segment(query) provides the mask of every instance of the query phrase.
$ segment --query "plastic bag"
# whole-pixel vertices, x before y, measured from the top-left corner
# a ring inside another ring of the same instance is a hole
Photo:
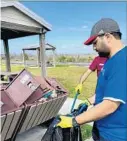
[[[82,141],[82,138],[80,126],[71,128],[65,128],[55,127],[56,124],[60,122],[59,117],[56,117],[51,124],[47,130],[41,141]],[[87,110],[88,106],[86,104],[82,104],[82,105],[77,108],[79,109],[75,109],[69,114],[65,116],[76,116],[82,113]]]
[[[57,116],[49,126],[46,132],[42,138],[41,141],[62,141],[61,136],[62,138],[62,131],[58,129],[60,128],[58,126],[56,129],[55,125],[60,122],[59,121],[59,120]]]
[[[82,138],[81,131],[80,127],[67,128],[53,127],[54,128],[49,127],[47,131],[43,137],[41,141],[82,141]]]
[[[82,138],[80,126],[76,127],[70,128],[66,128],[62,129],[63,137],[63,141],[82,141]]]

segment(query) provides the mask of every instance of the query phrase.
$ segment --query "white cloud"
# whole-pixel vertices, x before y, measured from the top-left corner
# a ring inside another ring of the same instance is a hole
[[[87,29],[88,27],[89,26],[85,25],[81,27],[84,29]]]
[[[82,25],[84,26],[76,27],[72,27],[74,26],[68,27],[61,27],[54,30],[61,31],[66,31],[79,32],[89,31],[89,29],[87,25]]]

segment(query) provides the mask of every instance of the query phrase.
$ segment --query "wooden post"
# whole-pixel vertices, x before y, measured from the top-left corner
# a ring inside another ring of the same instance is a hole
[[[37,66],[40,67],[40,51],[41,50],[37,49]]]
[[[39,35],[40,47],[40,54],[41,68],[41,75],[42,77],[46,77],[46,64],[45,51],[45,34],[44,33]]]
[[[55,54],[55,50],[53,50],[53,66],[56,67]]]
[[[5,55],[6,63],[6,70],[7,72],[11,72],[10,60],[9,49],[8,40],[3,40],[4,48]]]
[[[23,61],[24,67],[26,67],[25,60],[25,50],[23,49],[22,51],[23,55],[22,53],[23,57]]]

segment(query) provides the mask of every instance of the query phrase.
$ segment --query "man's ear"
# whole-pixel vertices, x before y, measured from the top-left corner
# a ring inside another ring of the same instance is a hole
[[[106,33],[105,36],[108,42],[109,44],[113,38],[113,37],[110,33]]]
[[[109,37],[110,39],[111,35],[110,33],[106,33],[105,35],[108,39]]]

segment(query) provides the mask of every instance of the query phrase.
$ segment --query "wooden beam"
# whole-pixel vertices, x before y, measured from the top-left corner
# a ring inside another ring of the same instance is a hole
[[[23,61],[24,67],[26,67],[25,58],[25,50],[22,50],[23,55],[22,53],[23,57]]]
[[[42,28],[29,26],[19,24],[11,23],[3,21],[1,21],[1,28],[6,29],[6,28],[11,30],[16,31],[16,29],[18,33],[18,31],[22,31],[30,33],[38,33],[36,34],[42,33]]]
[[[46,62],[45,49],[45,34],[39,34],[40,48],[40,54],[41,68],[41,75],[42,77],[46,77]]]
[[[55,54],[55,50],[53,50],[53,66],[56,67]]]
[[[40,51],[41,50],[37,49],[37,64],[39,68],[40,66]]]
[[[3,40],[4,48],[5,55],[6,63],[6,70],[7,72],[11,72],[10,60],[9,49],[8,40]]]

